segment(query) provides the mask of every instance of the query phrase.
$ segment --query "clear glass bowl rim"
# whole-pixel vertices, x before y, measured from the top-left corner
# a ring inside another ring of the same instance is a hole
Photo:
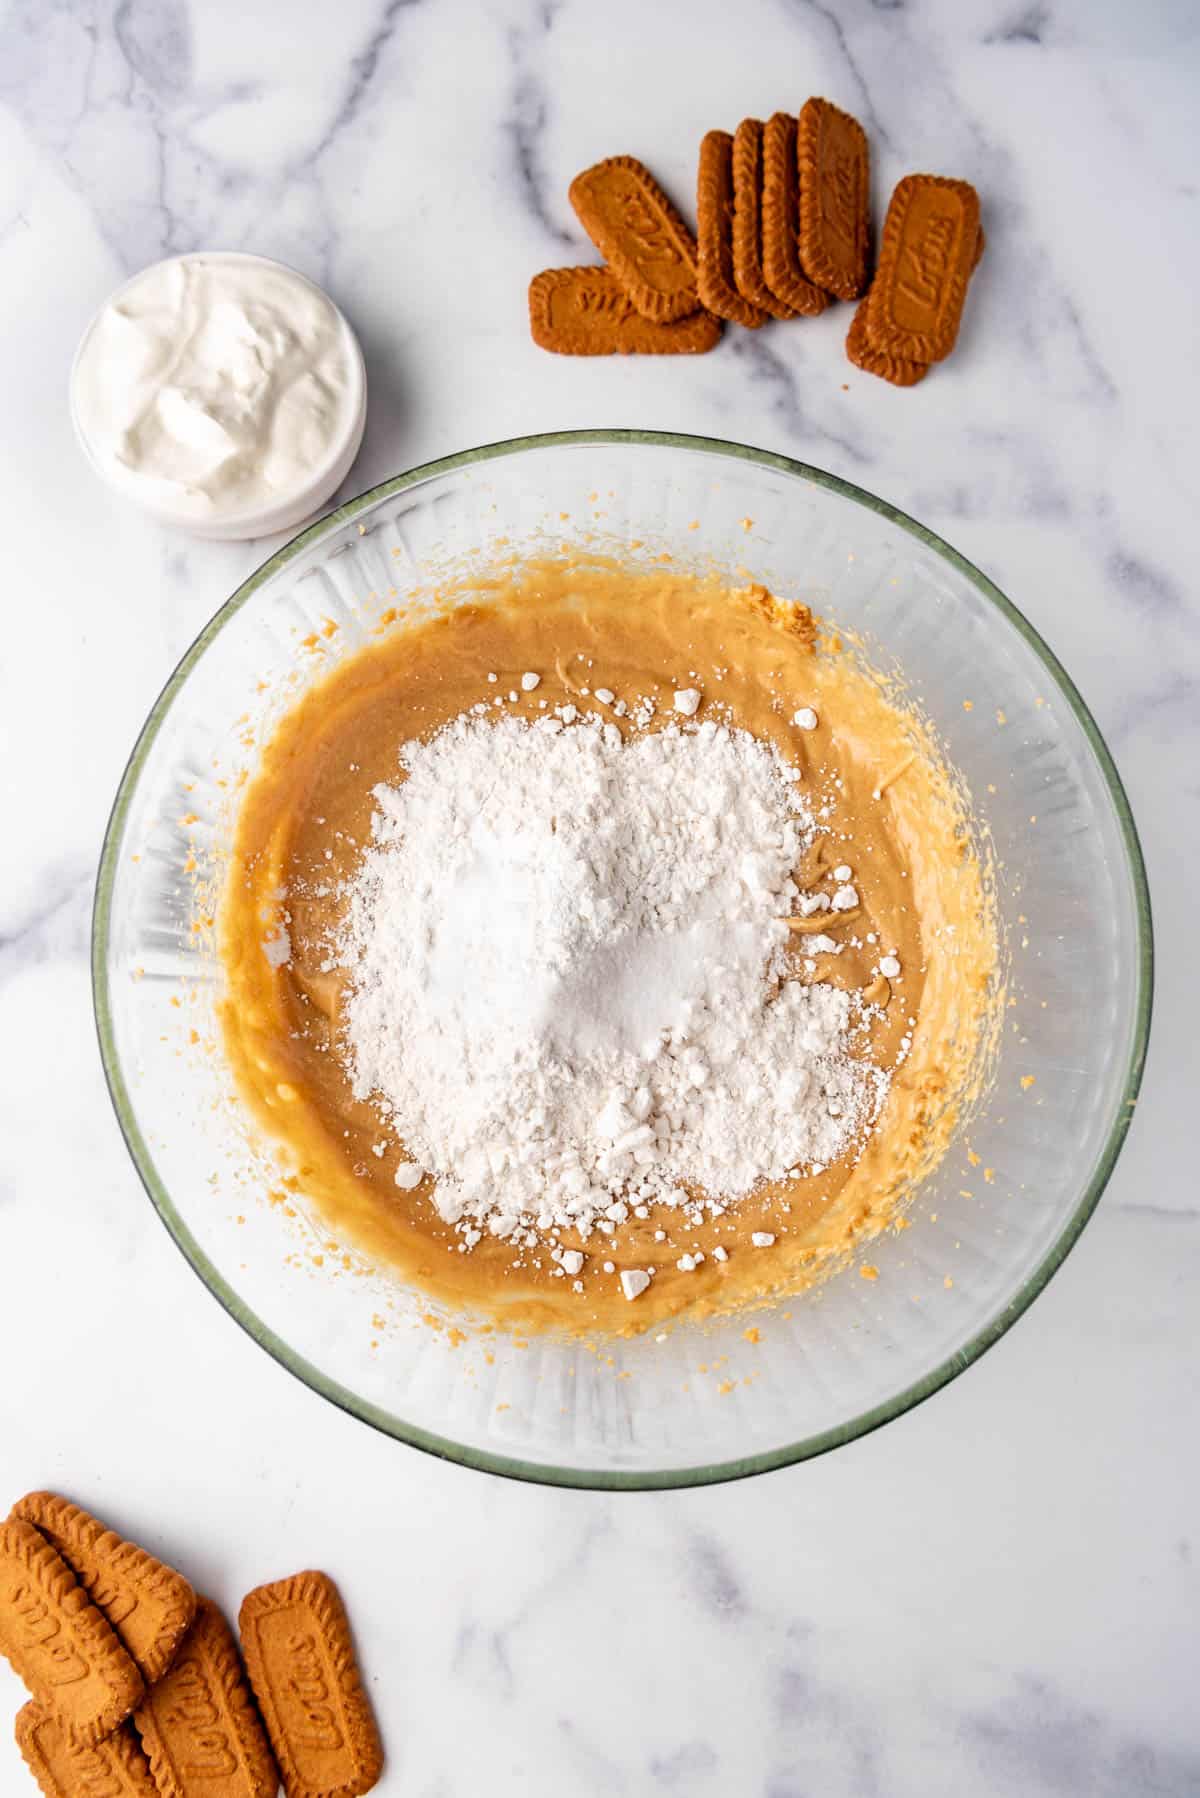
[[[91,955],[94,1010],[105,1079],[127,1148],[154,1208],[193,1269],[233,1319],[278,1362],[328,1401],[395,1439],[444,1459],[496,1475],[555,1486],[602,1490],[653,1490],[683,1488],[733,1480],[794,1464],[855,1440],[920,1404],[980,1358],[1028,1309],[1075,1245],[1107,1186],[1131,1122],[1145,1064],[1152,1012],[1154,952],[1150,897],[1144,859],[1128,798],[1105,740],[1065,669],[1033,626],[990,579],[938,535],[886,501],[832,473],[776,452],[700,435],[639,429],[604,428],[554,432],[506,439],[430,461],[375,485],[310,525],[273,554],[241,584],[201,630],[163,687],[133,747],[114,800],[101,853],[93,912]],[[221,631],[263,585],[297,556],[381,500],[447,473],[532,450],[578,446],[613,447],[625,444],[712,454],[780,471],[847,498],[900,527],[965,577],[1031,647],[1066,700],[1100,767],[1120,829],[1136,899],[1136,1017],[1124,1085],[1096,1171],[1054,1241],[1018,1291],[953,1354],[890,1398],[839,1425],[767,1452],[712,1463],[658,1471],[560,1467],[480,1450],[410,1424],[335,1382],[282,1340],[240,1298],[196,1242],[160,1178],[137,1120],[115,1042],[108,974],[108,954],[118,850],[134,791],[163,721],[192,669]]]

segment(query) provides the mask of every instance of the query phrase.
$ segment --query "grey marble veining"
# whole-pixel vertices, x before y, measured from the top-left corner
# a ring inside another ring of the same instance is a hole
[[[1180,1797],[1200,1791],[1196,1556],[1198,1191],[1193,1155],[1200,873],[1200,619],[1192,538],[1200,503],[1197,178],[1200,24],[1191,5],[1042,0],[671,0],[339,0],[337,7],[225,0],[12,0],[0,14],[0,552],[5,630],[0,656],[0,997],[4,1018],[0,1118],[0,1496],[56,1483],[139,1535],[230,1606],[259,1577],[324,1563],[346,1588],[392,1760],[382,1791],[436,1798],[540,1793],[971,1798]],[[178,655],[269,545],[203,545],[153,528],[99,489],[74,448],[64,402],[70,356],[87,318],[116,282],[158,256],[199,246],[279,255],[329,286],[361,332],[372,394],[367,436],[347,492],[432,456],[511,434],[581,425],[652,425],[744,439],[827,466],[920,516],[993,575],[1066,662],[1119,759],[1150,864],[1160,961],[1155,1037],[1137,1119],[1104,1203],[1062,1272],[1014,1333],[926,1407],[823,1461],[725,1490],[624,1499],[489,1483],[378,1438],[293,1383],[219,1312],[158,1226],[122,1150],[93,1047],[87,960],[91,878],[111,798],[136,731]],[[822,92],[860,114],[872,138],[877,207],[901,174],[920,167],[969,177],[980,188],[989,243],[956,357],[912,394],[854,372],[840,353],[848,311],[726,341],[694,362],[565,362],[528,342],[525,286],[539,267],[593,259],[565,196],[572,174],[604,153],[640,153],[687,207],[701,132],[801,101]],[[0,1733],[0,1791],[24,1790],[15,1750]],[[0,1668],[0,1694],[15,1711],[20,1689]]]

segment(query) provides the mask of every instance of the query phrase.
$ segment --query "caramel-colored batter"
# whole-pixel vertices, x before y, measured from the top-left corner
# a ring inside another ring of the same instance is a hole
[[[920,723],[890,702],[881,684],[837,640],[814,643],[810,615],[751,588],[740,593],[661,569],[637,572],[600,562],[552,561],[498,579],[471,602],[395,623],[378,644],[354,656],[311,691],[280,724],[243,803],[219,933],[229,987],[222,1014],[229,1058],[256,1117],[289,1150],[298,1184],[333,1226],[456,1310],[522,1327],[595,1331],[641,1329],[684,1311],[697,1315],[765,1300],[810,1284],[865,1238],[894,1222],[915,1184],[943,1152],[977,1065],[993,1007],[994,935],[979,863],[969,848],[963,801]],[[392,1176],[405,1152],[392,1140],[379,1158],[380,1116],[352,1095],[338,1038],[344,974],[321,969],[340,915],[339,886],[353,874],[370,833],[374,786],[399,780],[398,750],[480,701],[519,692],[504,710],[534,716],[598,687],[657,701],[656,722],[671,720],[673,690],[694,684],[704,690],[703,716],[716,714],[774,744],[800,771],[821,830],[796,878],[804,889],[833,891],[833,867],[849,862],[861,903],[854,913],[816,913],[810,926],[848,945],[840,955],[811,954],[806,923],[793,936],[794,977],[863,990],[874,1007],[857,1049],[894,1073],[890,1097],[867,1143],[821,1174],[769,1185],[699,1226],[660,1206],[620,1227],[614,1248],[561,1236],[563,1247],[586,1246],[590,1277],[578,1295],[548,1257],[487,1236],[468,1254],[433,1206],[429,1176],[415,1192],[399,1192]],[[619,1293],[621,1267],[656,1268],[651,1289],[631,1305]],[[891,984],[872,973],[884,949],[898,956],[902,974]],[[280,966],[263,942],[285,929],[292,955]],[[694,1273],[676,1270],[676,1260],[699,1245],[706,1259]],[[818,727],[806,732],[791,722],[798,706],[816,710]],[[749,1246],[754,1230],[775,1234],[770,1251]],[[520,689],[524,670],[542,675],[534,693]]]

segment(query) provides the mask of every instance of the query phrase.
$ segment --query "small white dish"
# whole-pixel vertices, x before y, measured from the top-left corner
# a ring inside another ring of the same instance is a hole
[[[361,346],[345,315],[323,289],[287,264],[243,252],[194,252],[164,260],[138,272],[106,299],[84,331],[73,361],[70,378],[70,412],[77,439],[92,468],[107,486],[154,518],[202,538],[230,540],[256,538],[294,528],[317,513],[346,478],[361,445],[366,422],[367,382]],[[342,339],[346,389],[336,429],[319,460],[289,484],[250,504],[216,505],[204,513],[153,490],[155,484],[132,470],[123,470],[88,417],[81,379],[97,329],[121,301],[156,275],[179,264],[231,264],[270,272],[307,291],[331,311]]]

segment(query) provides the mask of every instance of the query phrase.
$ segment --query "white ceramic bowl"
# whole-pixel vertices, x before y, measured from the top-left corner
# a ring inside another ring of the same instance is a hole
[[[471,451],[402,475],[355,500],[275,554],[214,617],[171,678],[140,735],[116,800],[99,875],[93,961],[99,1035],[113,1097],[134,1161],[168,1229],[222,1304],[270,1352],[327,1398],[404,1441],[491,1471],[568,1484],[632,1487],[685,1485],[749,1474],[832,1448],[896,1416],[950,1380],[1002,1334],[1045,1286],[1096,1206],[1129,1124],[1149,1034],[1152,953],[1148,895],[1135,830],[1113,763],[1079,695],[1047,646],[987,578],[931,533],[885,503],[814,468],[741,446],[641,432],[606,431],[537,438]],[[395,588],[421,593],[447,559],[476,567],[546,537],[583,543],[597,529],[618,542],[742,569],[870,639],[905,675],[969,784],[1002,870],[998,899],[1019,1028],[1004,1032],[991,1098],[969,1124],[969,1144],[995,1178],[970,1174],[962,1134],[913,1207],[911,1229],[871,1244],[878,1280],[838,1277],[773,1316],[752,1345],[736,1319],[618,1345],[607,1358],[549,1341],[459,1345],[419,1322],[428,1303],[393,1279],[349,1274],[324,1249],[320,1224],[272,1204],[210,1022],[218,970],[194,933],[192,880],[218,865],[231,831],[231,785],[255,757],[244,740],[331,664],[369,639]],[[207,1055],[189,1046],[191,1030],[215,1043]]]
[[[315,515],[344,481],[362,444],[367,410],[367,382],[361,346],[347,319],[327,293],[304,275],[280,262],[242,252],[204,251],[166,259],[140,271],[108,297],[86,328],[73,359],[69,387],[70,412],[76,437],[94,472],[109,488],[157,520],[205,539],[235,540],[255,538],[293,529]],[[177,263],[197,260],[209,263],[234,263],[278,271],[318,295],[332,309],[343,333],[350,383],[344,416],[323,460],[303,479],[268,503],[203,517],[149,496],[136,480],[116,474],[99,451],[87,427],[80,401],[79,373],[91,339],[103,314],[152,273]]]

